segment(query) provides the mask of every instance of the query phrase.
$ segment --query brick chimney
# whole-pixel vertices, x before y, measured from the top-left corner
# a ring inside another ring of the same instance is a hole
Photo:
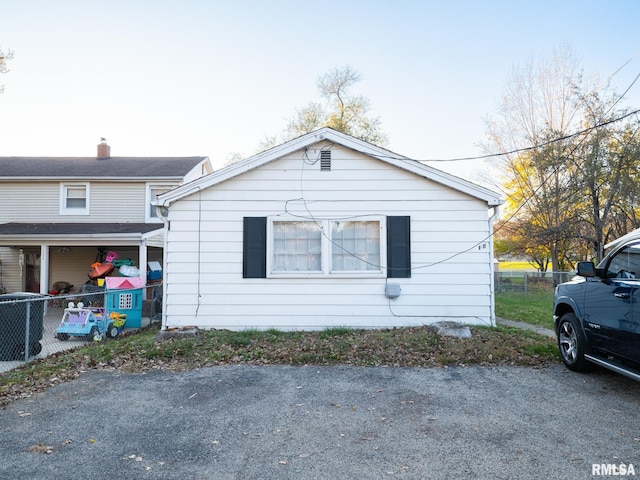
[[[106,159],[110,158],[110,147],[107,143],[105,138],[101,138],[101,141],[97,148],[97,159]]]

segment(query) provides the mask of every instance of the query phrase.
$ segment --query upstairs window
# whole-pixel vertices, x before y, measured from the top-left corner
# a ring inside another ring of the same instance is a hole
[[[88,215],[90,211],[90,190],[89,183],[66,183],[60,185],[60,215]]]
[[[157,214],[156,207],[150,203],[155,200],[158,196],[167,192],[176,187],[173,185],[169,185],[147,184],[147,201],[146,222],[159,222],[161,221]]]

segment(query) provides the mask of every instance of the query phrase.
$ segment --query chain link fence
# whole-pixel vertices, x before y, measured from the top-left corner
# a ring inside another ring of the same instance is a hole
[[[11,293],[0,295],[0,372],[4,372],[37,358],[42,358],[57,352],[71,349],[89,342],[110,340],[116,338],[124,332],[136,330],[161,319],[162,291],[162,283],[137,289],[117,290],[106,290],[102,287],[84,285],[82,293],[54,296],[29,293]]]
[[[545,272],[535,271],[510,270],[495,272],[495,288],[496,292],[532,292],[549,290],[551,291],[560,283],[568,281],[575,275],[575,271]]]

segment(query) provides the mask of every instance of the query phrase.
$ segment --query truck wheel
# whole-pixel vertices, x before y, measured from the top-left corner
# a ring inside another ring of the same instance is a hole
[[[584,372],[592,370],[594,365],[586,360],[584,356],[587,350],[585,339],[577,318],[573,312],[562,315],[558,327],[558,348],[563,362],[568,369],[578,372]]]
[[[62,341],[67,341],[69,338],[69,334],[65,333],[58,333],[55,337]]]

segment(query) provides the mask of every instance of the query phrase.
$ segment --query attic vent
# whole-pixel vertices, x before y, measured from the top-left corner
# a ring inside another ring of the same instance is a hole
[[[331,169],[331,151],[329,150],[322,150],[321,153],[320,158],[321,162],[320,163],[320,167],[321,171],[330,171]]]

